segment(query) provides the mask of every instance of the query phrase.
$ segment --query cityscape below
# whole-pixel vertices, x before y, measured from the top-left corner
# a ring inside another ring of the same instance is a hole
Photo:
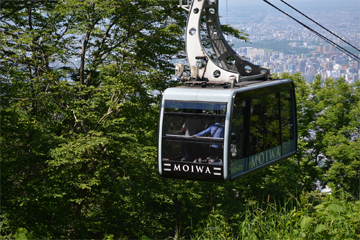
[[[292,74],[296,72],[300,72],[308,82],[312,82],[317,74],[321,75],[322,79],[329,77],[336,79],[342,77],[350,83],[359,80],[360,70],[360,63],[342,52],[282,13],[266,5],[243,6],[239,5],[233,9],[228,2],[228,6],[222,5],[220,10],[221,20],[221,24],[228,24],[237,29],[242,30],[249,35],[250,42],[247,42],[229,37],[228,40],[236,52],[251,62],[255,64],[270,68],[271,73],[279,73],[288,72]],[[314,20],[357,48],[360,49],[360,25],[359,21],[360,11],[360,2],[348,1],[342,0],[342,8],[330,1],[326,7],[318,4],[311,7],[311,2],[298,3],[292,5]],[[360,52],[348,45],[340,39],[335,37],[309,20],[289,8],[283,7],[286,5],[278,5],[285,11],[297,19],[355,55],[360,57]]]

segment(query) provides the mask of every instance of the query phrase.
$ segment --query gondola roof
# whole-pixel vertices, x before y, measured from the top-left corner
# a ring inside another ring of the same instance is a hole
[[[163,94],[164,99],[170,100],[185,101],[206,101],[223,102],[227,102],[230,95],[232,97],[235,92],[251,91],[259,88],[269,87],[281,84],[288,83],[292,83],[292,81],[288,79],[282,79],[278,80],[269,80],[265,81],[261,80],[246,81],[235,84],[233,88],[224,88],[224,85],[211,85],[204,87],[202,85],[198,84],[174,87],[175,88],[168,88]]]

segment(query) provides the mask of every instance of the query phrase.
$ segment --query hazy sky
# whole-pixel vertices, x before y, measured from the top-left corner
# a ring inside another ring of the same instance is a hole
[[[360,6],[360,1],[358,0],[286,0],[286,2],[290,4],[294,3],[300,3],[304,4],[304,3],[308,4],[315,3],[334,4],[354,4]],[[220,2],[218,3],[222,4],[223,2],[227,2],[233,4],[250,5],[254,5],[263,4],[265,3],[261,0],[220,0]],[[278,0],[267,0],[273,4],[280,3],[280,1]]]
[[[296,8],[300,10],[320,10],[318,11],[325,10],[355,10],[360,11],[360,0],[283,0],[286,2]],[[228,9],[233,8],[251,8],[268,9],[272,9],[272,7],[261,0],[219,0],[220,10],[225,9],[227,3]],[[283,10],[289,9],[286,5],[278,0],[268,0],[269,2]]]

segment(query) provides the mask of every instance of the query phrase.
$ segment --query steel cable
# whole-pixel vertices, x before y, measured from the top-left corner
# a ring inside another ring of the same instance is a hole
[[[329,30],[306,15],[289,4],[282,0],[279,0],[288,6],[302,15],[316,24],[327,31],[328,32],[340,39],[344,42],[346,43],[355,49],[360,52],[360,49],[357,48],[339,36]]]
[[[360,58],[343,48],[329,39],[319,33],[301,22],[290,15],[286,13],[272,4],[266,0],[262,0],[271,6],[284,14],[300,24],[318,36],[326,41],[330,44],[334,46],[342,52],[355,60],[359,62],[360,62]]]

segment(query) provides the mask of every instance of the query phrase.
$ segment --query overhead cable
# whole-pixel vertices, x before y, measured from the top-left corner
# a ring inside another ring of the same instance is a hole
[[[290,15],[286,13],[272,4],[266,0],[262,0],[265,2],[276,9],[292,19],[312,32],[317,35],[321,38],[328,42],[329,44],[333,45],[338,49],[350,57],[359,62],[360,62],[360,58],[343,48],[329,39],[319,33],[301,22],[296,19]]]
[[[282,0],[279,0],[288,6],[302,15],[316,24],[327,31],[328,32],[340,39],[344,42],[346,43],[355,49],[360,52],[360,49],[357,48],[339,36],[329,30],[320,24],[318,23],[314,20],[304,14],[300,11],[295,8],[289,4]]]

